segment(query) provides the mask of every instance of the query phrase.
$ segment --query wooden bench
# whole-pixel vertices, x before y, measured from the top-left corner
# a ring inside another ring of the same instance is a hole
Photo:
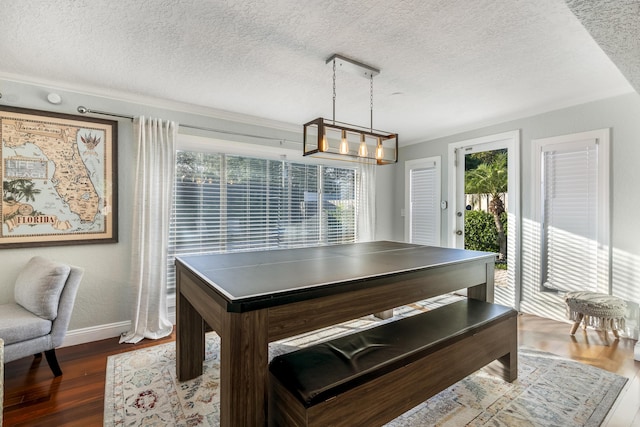
[[[501,374],[505,381],[511,382],[517,378],[517,312],[511,308],[471,299],[457,302],[423,313],[305,348],[274,358],[270,364],[269,426],[370,426],[383,425],[498,358],[501,363]]]

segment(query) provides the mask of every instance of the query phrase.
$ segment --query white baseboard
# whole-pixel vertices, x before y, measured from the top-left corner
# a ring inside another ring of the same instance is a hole
[[[118,337],[123,333],[129,331],[131,326],[131,321],[125,321],[108,324],[100,325],[68,331],[62,344],[60,347],[72,346],[100,340]],[[173,307],[169,307],[168,319],[175,325],[175,306]]]
[[[130,320],[121,322],[95,326],[68,331],[62,344],[61,347],[72,346],[105,339],[117,337],[130,329],[131,324]]]

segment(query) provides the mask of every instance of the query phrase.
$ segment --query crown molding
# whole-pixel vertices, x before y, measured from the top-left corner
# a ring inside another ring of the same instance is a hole
[[[115,101],[137,104],[145,106],[164,109],[211,118],[246,124],[265,127],[277,130],[298,133],[302,132],[301,125],[285,122],[219,109],[165,99],[158,97],[145,96],[87,85],[71,85],[67,83],[34,77],[27,77],[20,75],[0,72],[0,79],[17,83],[38,86],[43,86],[49,89],[72,92],[78,94],[103,98]],[[90,104],[86,107],[91,109]]]

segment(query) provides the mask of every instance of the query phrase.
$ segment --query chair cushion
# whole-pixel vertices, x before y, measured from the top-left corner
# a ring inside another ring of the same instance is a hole
[[[54,320],[57,316],[57,312],[59,303],[59,299],[70,272],[70,266],[55,262],[42,257],[36,256],[30,260],[17,277],[15,285],[15,301],[26,309],[43,318],[49,320]]]
[[[5,304],[0,306],[0,336],[4,340],[5,346],[43,336],[49,334],[52,326],[52,322],[35,315],[17,304]]]

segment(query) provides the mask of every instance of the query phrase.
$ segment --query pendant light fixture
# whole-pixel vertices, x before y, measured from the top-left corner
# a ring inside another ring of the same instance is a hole
[[[375,163],[379,165],[398,163],[398,134],[373,129],[373,79],[380,71],[372,67],[334,53],[325,63],[332,65],[333,71],[333,116],[330,121],[321,117],[304,124],[303,129],[303,155],[355,162]],[[335,121],[336,93],[336,67],[364,77],[370,80],[370,126],[366,127]]]

